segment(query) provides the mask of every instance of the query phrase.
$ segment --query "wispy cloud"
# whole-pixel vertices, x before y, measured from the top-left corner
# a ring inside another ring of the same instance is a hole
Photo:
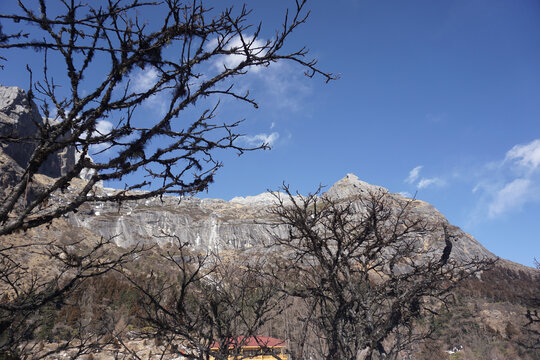
[[[242,93],[248,90],[257,92],[260,99],[264,98],[264,103],[275,108],[285,109],[297,112],[305,109],[305,99],[311,92],[311,86],[303,75],[303,71],[299,71],[299,67],[285,61],[272,62],[269,66],[262,65],[249,67],[248,75],[239,77],[235,79],[235,90]],[[211,72],[221,71],[225,68],[231,68],[236,66],[246,59],[246,54],[240,36],[235,36],[224,46],[224,50],[233,51],[233,54],[225,54],[215,57],[212,61],[208,70]],[[252,35],[245,34],[243,37],[245,42],[251,43],[249,47],[252,55],[262,56],[268,50],[267,47],[266,39],[253,39]],[[219,43],[216,37],[205,44],[206,51],[212,51]]]
[[[269,133],[271,134],[262,133],[251,136],[246,136],[242,138],[245,143],[249,146],[259,146],[265,144],[270,145],[268,146],[273,146],[276,141],[277,141],[279,137],[279,133],[275,132]]]
[[[147,91],[154,86],[159,79],[159,73],[154,67],[148,67],[144,69],[139,69],[133,73],[130,77],[130,89],[136,92],[143,92]],[[157,92],[149,97],[144,103],[144,105],[158,111],[160,115],[163,115],[166,111],[167,102],[165,98],[165,93],[161,92]]]
[[[435,178],[423,178],[419,181],[417,185],[418,189],[423,189],[428,187],[437,186],[442,186],[446,184],[446,182],[442,179],[438,177],[433,177]]]
[[[532,171],[536,170],[540,165],[540,139],[537,139],[528,144],[522,145],[516,145],[506,153],[505,161],[515,161],[516,164]]]
[[[485,169],[480,179],[476,184],[472,191],[479,196],[480,207],[488,218],[495,218],[500,217],[508,213],[519,211],[528,203],[536,203],[540,202],[540,139],[536,139],[531,142],[526,144],[518,144],[512,147],[505,155],[503,160],[486,165]]]
[[[157,81],[159,76],[158,72],[155,68],[151,67],[147,67],[147,68],[143,70],[139,70],[133,73],[130,77],[130,83],[133,90],[139,92],[143,92],[149,90],[153,86],[154,86]]]
[[[412,194],[411,193],[406,191],[401,191],[403,192],[398,192],[398,194],[406,198],[412,198]]]
[[[110,121],[106,120],[99,120],[96,124],[95,130],[91,136],[93,137],[97,137],[106,135],[112,131],[114,125]],[[104,143],[101,143],[90,146],[90,152],[94,154],[102,152],[106,149],[111,145],[108,141]]]
[[[265,91],[268,93],[268,97],[272,99],[273,105],[281,109],[285,109],[290,111],[297,112],[304,110],[306,101],[312,91],[311,82],[307,81],[304,75],[295,67],[288,63],[274,63],[269,67],[264,69],[255,75],[263,82]]]
[[[405,180],[405,182],[411,184],[415,182],[418,179],[420,171],[423,167],[422,165],[418,166],[417,166],[410,171],[408,176]]]
[[[527,201],[532,188],[531,180],[529,179],[517,178],[494,193],[492,201],[489,203],[488,212],[488,216],[492,218],[499,216],[507,212],[520,209]]]
[[[96,125],[96,130],[97,134],[95,135],[105,135],[111,132],[113,125],[112,123],[106,120],[99,120]]]
[[[428,178],[424,177],[420,177],[420,173],[424,166],[420,165],[414,168],[409,172],[408,177],[403,182],[413,185],[415,185],[417,189],[422,189],[435,186],[442,186],[446,184],[446,183],[442,178],[438,177],[434,177]]]

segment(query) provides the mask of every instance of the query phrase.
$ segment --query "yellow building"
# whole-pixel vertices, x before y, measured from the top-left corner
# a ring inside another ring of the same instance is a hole
[[[241,348],[238,352],[234,351],[236,355],[230,355],[228,360],[241,359],[264,360],[276,360],[276,356],[282,360],[288,360],[285,350],[286,348],[286,342],[283,340],[258,335],[245,338],[243,337],[239,337],[231,340],[229,346],[230,349]],[[214,351],[219,350],[219,345],[215,344],[210,348]]]

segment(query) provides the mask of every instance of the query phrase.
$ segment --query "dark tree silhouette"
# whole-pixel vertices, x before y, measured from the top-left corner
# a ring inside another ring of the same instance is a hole
[[[518,343],[528,349],[540,350],[540,292],[536,291],[533,296],[524,299],[528,307],[525,316],[526,320],[526,324],[523,326],[522,331],[525,335],[525,338],[518,340]],[[540,269],[540,263],[535,257],[534,261],[536,269]],[[540,286],[538,286],[537,290],[540,290]]]
[[[452,250],[452,240],[448,233],[447,226],[443,225],[444,234],[445,246],[442,253],[440,261],[441,264],[444,265],[447,263],[450,257]]]

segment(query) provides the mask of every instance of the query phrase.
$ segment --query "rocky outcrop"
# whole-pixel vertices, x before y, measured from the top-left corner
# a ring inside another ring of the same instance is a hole
[[[0,143],[1,151],[13,159],[20,167],[25,168],[36,146],[39,136],[39,132],[45,123],[50,123],[55,121],[50,119],[44,120],[41,116],[38,108],[34,102],[29,99],[25,91],[17,87],[6,87],[0,85],[0,137],[2,140]],[[75,148],[69,147],[50,155],[45,161],[39,169],[39,173],[52,177],[59,177],[65,174],[74,167],[75,159]]]
[[[0,136],[21,139],[21,142],[2,141],[0,146],[5,154],[11,157],[20,167],[25,167],[29,160],[35,147],[35,137],[42,122],[42,118],[36,105],[28,99],[27,95],[22,89],[15,87],[6,87],[0,86]]]
[[[0,151],[0,195],[3,196],[8,193],[13,185],[23,176],[23,169],[10,157]]]

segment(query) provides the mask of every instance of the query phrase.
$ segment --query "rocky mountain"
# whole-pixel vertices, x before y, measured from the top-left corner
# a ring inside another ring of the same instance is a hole
[[[214,199],[200,199],[192,197],[164,197],[160,199],[143,200],[124,203],[120,205],[110,203],[86,204],[76,213],[69,216],[68,221],[76,225],[96,232],[100,235],[109,238],[114,237],[117,244],[124,247],[143,242],[167,242],[176,237],[197,247],[219,251],[229,249],[242,249],[270,243],[275,235],[285,235],[287,229],[277,224],[270,210],[277,200],[276,195],[264,193],[257,196],[237,197],[229,201]],[[454,256],[461,258],[468,258],[473,256],[490,257],[494,256],[472,237],[457,227],[450,225],[444,216],[431,205],[423,201],[407,199],[398,194],[389,195],[395,202],[412,202],[413,213],[425,219],[432,224],[447,225],[451,234],[455,239]],[[368,184],[360,180],[354,174],[348,174],[329,189],[325,195],[335,200],[360,199],[373,191],[389,192],[384,188]],[[436,246],[445,247],[440,231],[436,231],[425,241],[432,242],[442,242]],[[114,189],[102,189],[111,193]]]
[[[87,229],[101,236],[114,239],[119,246],[126,247],[139,243],[157,242],[162,243],[171,241],[171,235],[200,248],[218,251],[228,249],[244,249],[270,242],[273,236],[285,234],[286,229],[276,223],[269,210],[276,202],[276,197],[268,192],[257,196],[237,197],[229,201],[214,199],[200,199],[193,197],[176,197],[168,196],[119,204],[107,203],[86,204],[66,219],[73,226]],[[35,146],[40,130],[48,121],[42,119],[36,106],[22,89],[15,87],[0,87],[0,135],[7,139],[1,142],[0,157],[2,187],[6,188],[23,170]],[[445,217],[429,204],[419,200],[407,199],[398,194],[388,194],[396,205],[412,201],[411,207],[416,215],[439,228],[424,240],[438,247],[445,247],[441,235],[442,225],[446,225],[455,240],[453,256],[467,258],[472,256],[493,257],[480,243],[457,227],[450,225]],[[360,200],[369,193],[389,191],[381,187],[365,183],[350,173],[328,189],[326,196],[337,201],[353,199],[361,212]],[[77,154],[74,148],[52,155],[41,169],[41,174],[54,178],[68,171],[75,163]],[[117,190],[96,187],[95,192],[113,192]],[[8,142],[10,136],[22,138],[22,142]],[[54,201],[63,201],[59,197]]]
[[[67,219],[73,226],[85,228],[107,238],[114,238],[118,245],[125,247],[139,243],[157,242],[161,243],[171,241],[171,237],[177,237],[198,247],[218,251],[226,249],[243,249],[271,242],[272,236],[285,234],[286,229],[276,223],[269,211],[276,202],[276,197],[268,192],[257,196],[237,197],[229,201],[188,197],[181,198],[168,196],[158,199],[142,200],[120,204],[106,203],[86,204]],[[0,158],[4,165],[1,177],[4,187],[8,186],[27,163],[35,146],[40,130],[48,121],[42,119],[36,106],[22,89],[15,87],[0,87],[0,136],[23,138],[22,142],[2,141]],[[447,219],[432,206],[422,201],[407,199],[397,194],[391,194],[393,201],[400,202],[412,201],[415,214],[434,224],[446,224],[457,241],[453,256],[463,257],[476,256],[494,256],[473,238],[456,227],[449,226]],[[349,174],[329,189],[325,195],[336,200],[359,199],[371,192],[389,191],[383,188],[360,181],[354,174]],[[53,178],[62,175],[72,167],[76,160],[76,149],[69,149],[63,152],[52,155],[42,167],[40,173]],[[442,241],[439,233],[433,233],[429,241]],[[96,191],[114,192],[114,189],[96,188]]]

